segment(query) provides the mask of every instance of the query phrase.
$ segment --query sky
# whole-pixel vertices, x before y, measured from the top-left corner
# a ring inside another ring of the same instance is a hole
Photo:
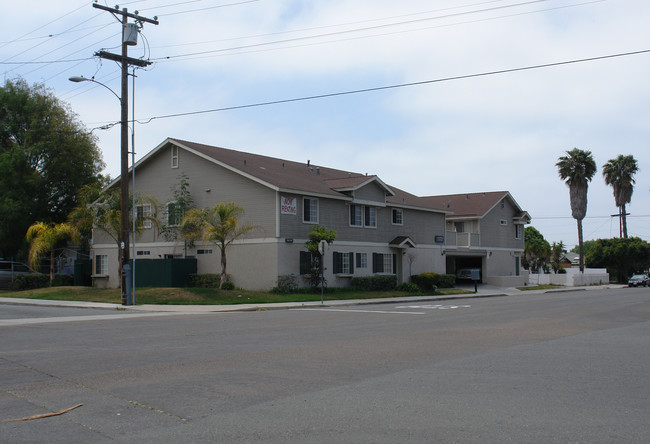
[[[628,233],[650,242],[650,51],[650,3],[646,0],[403,0],[145,0],[108,4],[148,18],[158,17],[159,25],[144,22],[136,46],[130,46],[128,56],[152,61],[149,67],[135,70],[135,105],[129,80],[129,113],[135,109],[135,142],[136,162],[168,137],[378,176],[386,183],[419,196],[507,190],[532,218],[532,224],[550,242],[563,242],[569,249],[578,243],[576,222],[571,216],[568,187],[558,177],[556,161],[574,147],[591,151],[599,169],[589,186],[587,215],[583,222],[585,240],[619,236],[619,224],[612,189],[603,182],[602,165],[621,154],[634,156],[639,166],[628,216]],[[43,84],[72,110],[97,139],[106,167],[104,173],[114,178],[120,174],[120,125],[99,129],[119,121],[119,102],[111,92],[92,82],[71,83],[70,76],[93,78],[120,95],[120,69],[118,63],[93,56],[99,49],[120,54],[121,25],[112,14],[93,7],[90,1],[27,0],[3,4],[0,20],[0,68],[4,81],[22,78],[30,84]]]

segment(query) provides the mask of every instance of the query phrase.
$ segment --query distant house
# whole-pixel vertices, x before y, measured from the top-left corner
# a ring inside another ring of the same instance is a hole
[[[449,195],[430,196],[423,198],[432,205],[453,212],[446,215],[446,235],[445,252],[447,273],[455,273],[464,269],[480,269],[483,282],[507,286],[518,286],[527,281],[527,272],[522,270],[521,263],[524,247],[524,226],[530,223],[531,218],[527,212],[523,211],[508,191],[493,192],[469,193]]]
[[[579,267],[579,254],[570,252],[565,252],[560,259],[560,266],[566,269],[570,268]]]
[[[174,212],[173,188],[183,174],[189,178],[189,190],[197,208],[210,207],[220,202],[233,201],[244,208],[243,221],[254,224],[259,228],[232,244],[228,252],[228,271],[236,285],[248,289],[268,289],[276,285],[278,276],[294,274],[302,285],[307,285],[307,268],[304,263],[308,234],[315,225],[323,225],[337,232],[336,240],[325,254],[325,277],[330,287],[348,286],[353,276],[396,275],[398,282],[408,282],[410,275],[424,272],[451,273],[464,266],[481,267],[485,282],[496,276],[520,276],[519,258],[523,252],[523,224],[529,221],[528,215],[520,209],[509,193],[483,193],[491,198],[472,197],[471,202],[479,204],[478,210],[467,210],[444,197],[419,197],[385,183],[379,177],[314,165],[310,161],[296,162],[170,138],[164,141],[135,164],[136,194],[154,196],[160,204],[157,217],[169,225],[179,224]],[[219,251],[216,246],[200,243],[188,247],[181,239],[166,239],[152,224],[138,238],[130,257],[138,259],[196,257],[199,273],[220,273]],[[118,253],[115,243],[96,229],[92,249],[95,275],[103,278],[97,281],[109,287],[119,287]],[[136,208],[137,214],[152,214],[156,210],[146,205]],[[455,222],[467,222],[466,229]],[[119,185],[118,178],[109,187]],[[452,213],[459,210],[458,218]]]

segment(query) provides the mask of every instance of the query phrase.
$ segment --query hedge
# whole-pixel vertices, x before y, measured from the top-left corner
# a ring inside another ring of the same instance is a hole
[[[391,291],[396,289],[397,285],[397,277],[392,275],[382,275],[376,276],[355,277],[351,279],[351,286],[357,290],[366,291]]]
[[[452,274],[440,274],[432,272],[426,272],[418,275],[411,276],[411,282],[417,285],[423,291],[431,291],[437,288],[454,288],[456,276]]]
[[[17,291],[33,289],[42,288],[48,287],[50,285],[49,276],[45,274],[26,274],[22,275],[16,276],[12,284],[11,289]]]

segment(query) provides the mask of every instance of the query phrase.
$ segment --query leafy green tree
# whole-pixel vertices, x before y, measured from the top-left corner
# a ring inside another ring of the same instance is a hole
[[[582,150],[575,148],[570,151],[566,151],[566,156],[561,156],[556,164],[560,178],[566,183],[569,188],[570,194],[570,202],[572,213],[572,217],[577,220],[579,248],[579,263],[580,271],[584,273],[584,263],[583,232],[582,221],[586,215],[588,183],[591,181],[597,170],[596,164],[590,151]]]
[[[76,226],[81,227],[86,227],[90,226],[108,235],[116,244],[119,250],[122,241],[121,236],[121,219],[120,188],[114,187],[101,192],[98,198],[86,207],[87,211],[80,207],[76,209],[71,218],[72,223]],[[135,225],[136,235],[140,235],[144,229],[145,221],[149,221],[158,228],[158,221],[154,214],[157,203],[154,198],[146,196],[136,196],[135,201],[136,205],[147,204],[152,206],[154,215],[136,218]],[[129,216],[129,227],[133,227],[132,210],[133,199],[130,194],[128,201]],[[118,270],[122,269],[120,261]],[[121,255],[118,255],[118,260],[121,261]],[[92,190],[88,190],[90,195],[92,195]]]
[[[616,205],[619,210],[619,223],[621,224],[620,237],[628,238],[627,228],[626,209],[626,204],[630,203],[635,182],[634,176],[638,171],[638,164],[632,155],[619,155],[616,159],[611,159],[603,166],[602,173],[606,184],[612,186]]]
[[[537,229],[532,226],[529,226],[524,229],[525,244],[524,249],[524,255],[522,261],[524,268],[534,272],[543,272],[549,259],[551,250],[550,244],[546,241],[541,233]]]
[[[185,173],[178,176],[179,182],[173,185],[171,189],[174,203],[168,209],[168,211],[173,211],[172,219],[175,220],[181,221],[187,212],[194,208],[194,201],[189,189],[189,178]],[[160,225],[160,231],[167,241],[172,241],[181,236],[182,238],[182,226],[174,225],[170,225],[164,221],[159,221]]]
[[[77,194],[82,186],[100,181],[100,173],[104,166],[95,138],[85,129],[74,114],[48,90],[40,85],[29,86],[24,80],[7,81],[0,88],[0,256],[13,257],[26,250],[25,234],[29,226],[38,221],[49,223],[62,223],[78,203]]]
[[[598,268],[606,268],[611,276],[616,276],[619,283],[625,283],[627,278],[636,272],[646,270],[650,267],[650,244],[647,242],[637,237],[629,238],[598,239],[586,257],[586,261],[589,267]]]
[[[221,274],[220,289],[227,282],[227,261],[226,250],[231,243],[257,228],[255,225],[242,223],[241,218],[244,212],[243,208],[234,202],[219,203],[212,208],[190,209],[180,223],[182,236],[190,241],[201,240],[212,243],[220,249],[221,255]]]
[[[79,237],[79,232],[71,225],[67,223],[54,224],[50,223],[37,222],[29,227],[26,234],[26,240],[30,245],[28,258],[30,265],[34,270],[38,270],[43,255],[50,252],[50,283],[54,278],[54,252],[56,248],[64,243],[68,240],[78,241]]]
[[[590,250],[595,245],[596,241],[594,240],[587,240],[583,242],[583,248],[585,256],[586,257]],[[579,245],[575,245],[570,251],[571,252],[577,254],[579,254]]]
[[[552,269],[554,273],[558,273],[562,267],[560,261],[565,251],[565,247],[562,241],[558,242],[560,243],[552,242],[550,249],[550,264]]]
[[[315,289],[321,285],[321,270],[324,270],[323,256],[318,249],[321,241],[326,241],[328,245],[331,245],[335,239],[337,234],[335,230],[331,230],[322,225],[317,225],[312,228],[308,236],[309,238],[305,245],[306,249],[310,252],[312,258],[309,276],[310,276],[310,286]]]

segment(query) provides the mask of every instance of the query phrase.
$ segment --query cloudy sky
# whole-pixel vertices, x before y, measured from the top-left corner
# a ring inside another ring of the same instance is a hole
[[[130,47],[128,56],[149,58],[153,65],[136,71],[135,100],[136,160],[170,137],[379,176],[386,183],[418,195],[428,195],[507,190],[532,217],[532,224],[550,241],[562,241],[570,248],[577,243],[576,225],[570,214],[569,191],[557,175],[556,160],[572,147],[591,150],[600,169],[590,185],[588,211],[584,224],[585,239],[615,237],[619,230],[612,190],[604,184],[600,167],[618,154],[632,155],[640,162],[628,222],[630,234],[650,241],[650,51],[650,6],[647,0],[403,0],[141,0],[118,4],[145,17],[158,17],[159,25],[144,23],[137,46]],[[3,4],[0,22],[0,66],[5,80],[21,77],[31,83],[42,83],[69,105],[89,129],[119,121],[119,103],[109,91],[89,82],[77,84],[68,81],[69,76],[93,77],[120,94],[119,65],[93,56],[97,50],[120,53],[121,26],[116,18],[84,1],[27,0]],[[108,130],[94,130],[111,178],[119,175],[119,124]],[[311,100],[287,100],[332,95]],[[338,94],[371,89],[363,93]]]

